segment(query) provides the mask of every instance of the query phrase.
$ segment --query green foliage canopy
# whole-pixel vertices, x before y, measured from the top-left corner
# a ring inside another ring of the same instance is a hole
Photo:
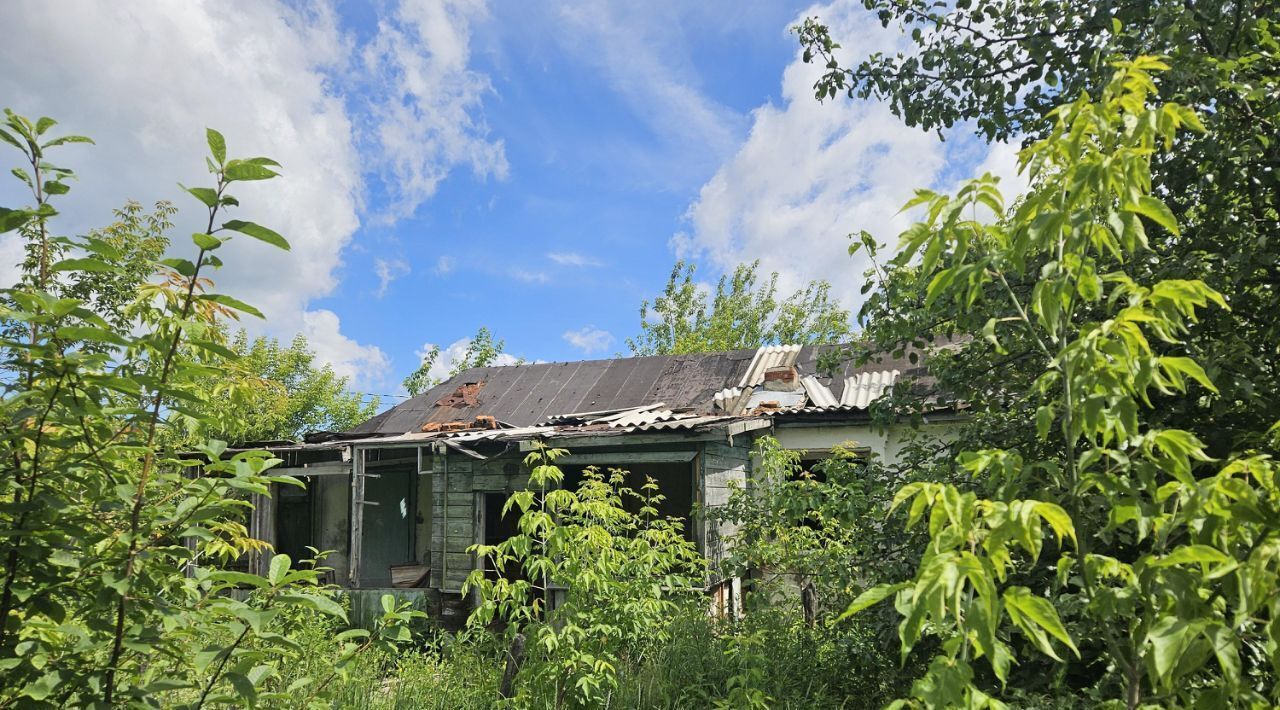
[[[495,340],[491,330],[482,326],[473,337],[469,339],[462,356],[453,363],[446,379],[450,378],[469,368],[478,367],[485,367],[495,363],[505,352],[505,340]],[[441,351],[438,346],[433,345],[423,358],[419,367],[404,380],[403,385],[410,395],[418,395],[445,380],[433,377],[429,373],[440,357]],[[517,364],[524,361],[520,359]]]
[[[328,364],[319,365],[304,335],[298,334],[287,348],[276,339],[260,336],[251,340],[242,328],[227,345],[236,357],[218,377],[209,379],[205,385],[208,393],[204,406],[212,411],[219,428],[204,435],[232,442],[300,440],[305,433],[320,431],[346,431],[377,413],[380,401],[376,396],[366,402],[362,395],[348,391],[348,379],[337,375]]]
[[[1206,130],[1177,133],[1152,159],[1153,190],[1179,222],[1177,231],[1155,224],[1147,233],[1152,256],[1130,266],[1141,280],[1200,279],[1230,299],[1231,308],[1207,311],[1188,335],[1187,350],[1213,378],[1221,397],[1167,397],[1159,415],[1171,425],[1194,430],[1217,456],[1257,444],[1259,434],[1280,418],[1280,363],[1268,345],[1280,342],[1280,299],[1274,259],[1275,232],[1280,223],[1280,141],[1280,47],[1275,32],[1280,16],[1280,3],[1245,0],[1117,0],[973,0],[941,4],[917,0],[863,0],[884,26],[899,29],[912,41],[908,51],[863,56],[846,65],[836,56],[839,46],[819,19],[809,19],[798,29],[806,60],[824,63],[826,71],[814,87],[819,100],[846,95],[884,101],[908,124],[930,130],[972,124],[982,136],[999,141],[1029,141],[1051,134],[1055,124],[1048,112],[1083,95],[1099,96],[1112,77],[1112,57],[1162,56],[1170,67],[1155,86],[1159,99],[1197,109]],[[880,291],[864,320],[906,319],[916,301]],[[937,322],[919,316],[915,328],[917,334]],[[1014,289],[1029,288],[1031,280],[1011,277]]]
[[[641,333],[626,342],[634,355],[686,354],[752,348],[770,344],[810,344],[838,342],[849,334],[849,315],[831,295],[829,283],[814,281],[779,302],[777,291],[777,273],[772,274],[767,282],[759,283],[759,261],[740,265],[733,272],[720,277],[710,301],[694,280],[696,265],[677,260],[663,293],[650,304],[647,300],[640,306]]]
[[[987,319],[979,345],[1006,356],[1009,342],[1028,343],[1027,366],[1038,373],[1027,396],[1034,399],[1034,444],[969,449],[956,462],[974,478],[970,485],[918,480],[899,489],[892,506],[906,510],[908,528],[925,521],[930,538],[913,581],[871,587],[848,607],[852,614],[891,597],[903,619],[898,629],[904,656],[926,635],[938,639],[940,650],[912,690],[912,705],[1003,707],[984,672],[1002,685],[1013,682],[1014,664],[1043,666],[1059,679],[1058,692],[1087,692],[1096,700],[1132,708],[1151,703],[1214,707],[1276,703],[1275,676],[1280,660],[1274,620],[1280,613],[1280,495],[1272,443],[1216,460],[1193,432],[1162,423],[1152,401],[1163,395],[1212,399],[1219,391],[1208,372],[1186,352],[1188,334],[1201,314],[1228,307],[1223,296],[1198,279],[1150,279],[1150,232],[1181,233],[1171,209],[1153,193],[1152,158],[1182,130],[1204,130],[1194,111],[1173,103],[1150,103],[1157,90],[1151,74],[1169,69],[1161,60],[1143,58],[1119,65],[1096,102],[1086,96],[1051,112],[1054,128],[1020,154],[1031,191],[1009,209],[990,175],[967,183],[953,197],[921,190],[908,207],[920,207],[926,218],[903,233],[901,250],[889,263],[886,287],[892,294],[915,289],[928,318],[963,312]],[[1034,265],[1038,276],[1028,292],[1012,283]],[[970,386],[1000,389],[1000,372]],[[966,443],[980,445],[1003,435],[997,429]],[[974,218],[980,208],[995,215],[994,224]]]

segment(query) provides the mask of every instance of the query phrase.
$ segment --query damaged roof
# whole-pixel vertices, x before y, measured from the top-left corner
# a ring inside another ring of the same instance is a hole
[[[864,408],[899,377],[923,375],[923,369],[905,352],[898,358],[885,355],[861,367],[848,362],[832,374],[820,370],[819,359],[839,346],[769,346],[716,353],[638,357],[471,368],[350,430],[349,435],[393,435],[421,431],[424,425],[474,420],[478,416],[494,417],[501,427],[527,427],[551,423],[569,415],[580,421],[593,412],[601,417],[640,407],[679,413],[679,418],[741,416],[763,400],[778,399],[759,387],[769,369],[794,366],[803,382],[804,399],[796,407],[827,407],[837,412]]]

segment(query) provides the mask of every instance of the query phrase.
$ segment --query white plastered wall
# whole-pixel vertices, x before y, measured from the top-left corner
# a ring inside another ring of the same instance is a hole
[[[883,463],[891,465],[897,463],[904,446],[913,437],[922,437],[926,440],[946,441],[952,439],[958,434],[959,423],[954,420],[921,425],[917,430],[905,425],[886,427],[874,427],[867,425],[828,425],[780,426],[775,429],[773,435],[784,449],[820,453],[825,453],[837,446],[852,443],[857,447],[870,449]]]

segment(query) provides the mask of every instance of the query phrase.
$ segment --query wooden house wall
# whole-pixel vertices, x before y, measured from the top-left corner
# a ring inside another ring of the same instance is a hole
[[[482,493],[508,494],[525,488],[528,483],[528,473],[518,452],[483,461],[457,452],[424,457],[424,473],[419,477],[418,502],[421,522],[416,538],[418,559],[431,567],[430,586],[446,592],[458,592],[476,564],[476,558],[466,550],[481,540]],[[735,487],[746,487],[751,465],[749,437],[742,437],[736,442],[702,442],[697,445],[698,455],[693,468],[695,499],[702,507],[712,508],[725,505]],[[726,539],[737,530],[728,523],[712,523],[703,517],[693,521],[694,536],[703,552],[715,563],[722,559],[726,551]]]
[[[725,506],[734,490],[747,488],[751,465],[749,440],[746,436],[733,443],[713,441],[704,442],[700,459],[703,507],[710,511]],[[727,541],[738,529],[733,523],[713,521],[710,516],[703,516],[702,527],[703,552],[711,562],[713,570],[727,553]]]
[[[477,493],[486,492],[508,493],[526,488],[528,476],[518,457],[499,457],[484,462],[458,453],[433,456],[431,470],[430,535],[431,545],[431,586],[450,592],[457,592],[475,565],[475,557],[466,551],[479,541],[479,503]]]

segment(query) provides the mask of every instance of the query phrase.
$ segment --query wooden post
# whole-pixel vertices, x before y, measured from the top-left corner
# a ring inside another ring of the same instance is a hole
[[[510,699],[513,695],[513,688],[514,682],[524,658],[525,652],[526,638],[522,633],[518,633],[514,638],[507,655],[507,659],[499,690],[499,699]]]
[[[354,588],[359,588],[363,525],[363,514],[365,491],[365,449],[359,448],[357,456],[353,457],[351,480],[351,506],[350,523],[351,535],[349,557],[349,587]]]
[[[818,612],[818,596],[816,588],[811,580],[806,580],[801,587],[801,598],[805,624],[809,627],[814,627],[816,623]]]

